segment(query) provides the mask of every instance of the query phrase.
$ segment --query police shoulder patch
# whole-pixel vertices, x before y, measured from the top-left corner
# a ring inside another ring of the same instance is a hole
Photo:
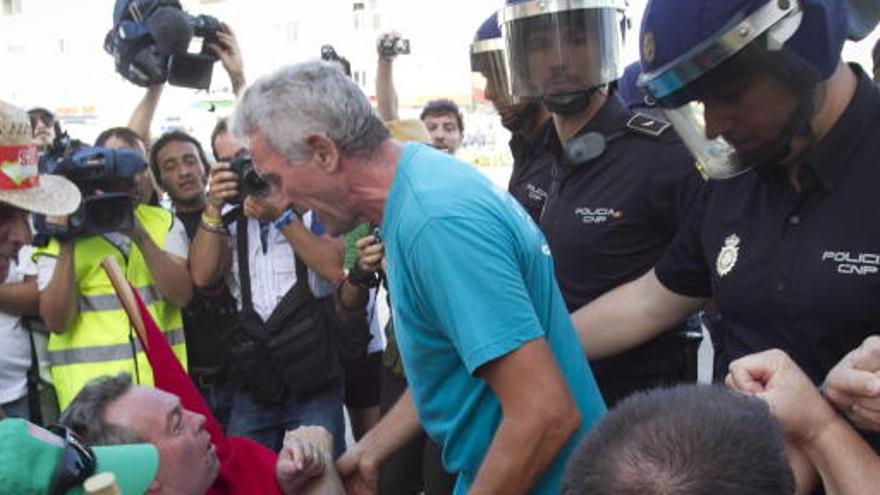
[[[671,125],[670,123],[647,114],[638,112],[631,117],[627,123],[627,128],[636,133],[656,138],[663,134]]]

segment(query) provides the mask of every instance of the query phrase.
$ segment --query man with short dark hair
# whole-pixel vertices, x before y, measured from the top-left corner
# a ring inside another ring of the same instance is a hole
[[[596,424],[573,453],[567,467],[563,491],[565,495],[585,494],[602,495],[735,495],[745,493],[769,495],[794,495],[795,483],[786,454],[782,430],[765,403],[716,386],[680,386],[673,388],[638,392],[623,400]]]
[[[301,493],[311,480],[320,477],[327,470],[328,476],[310,489],[327,490],[320,493],[340,493],[338,483],[330,461],[331,443],[325,430],[305,428],[289,433],[280,457],[249,439],[225,437],[207,424],[214,419],[185,407],[180,397],[160,389],[132,385],[130,376],[123,374],[95,379],[83,388],[60,419],[61,423],[70,428],[89,444],[99,446],[139,443],[152,443],[159,451],[159,466],[153,488],[163,493],[200,494],[251,493]],[[233,452],[248,459],[236,460]],[[249,479],[251,484],[240,482]]]
[[[464,128],[462,114],[457,104],[449,99],[437,99],[428,102],[421,111],[420,117],[432,139],[433,147],[454,155],[461,146]]]
[[[431,138],[431,144],[436,148],[451,154],[456,152],[462,144],[463,122],[462,114],[454,101],[445,98],[429,101],[422,110],[420,118]],[[376,103],[379,116],[387,123],[392,123],[396,126],[406,121],[399,121],[397,92],[393,80],[393,65],[398,55],[395,50],[384,50],[382,46],[397,45],[401,39],[400,33],[388,32],[380,35],[377,42],[378,61],[376,83]]]
[[[195,287],[193,299],[183,311],[184,328],[187,340],[188,371],[216,418],[226,428],[229,422],[232,394],[228,365],[228,334],[229,322],[235,319],[235,304],[225,283],[215,287],[203,288]],[[170,198],[174,212],[183,224],[190,242],[195,237],[204,210],[209,164],[200,142],[193,137],[181,131],[173,131],[164,134],[152,144],[150,155],[150,168]]]
[[[480,25],[470,49],[471,70],[481,84],[484,95],[498,113],[502,126],[511,132],[510,149],[513,159],[513,164],[508,186],[508,190],[523,206],[535,222],[539,222],[548,194],[554,156],[541,148],[551,125],[551,114],[538,99],[526,99],[519,101],[514,97],[510,88],[508,70],[501,31],[498,24],[497,13],[493,14]]]
[[[590,358],[609,356],[642,343],[711,300],[719,318],[711,336],[715,346],[716,380],[726,373],[731,360],[770,348],[784,349],[814,382],[819,384],[842,357],[880,327],[878,257],[878,230],[864,226],[880,224],[880,210],[871,207],[880,175],[875,164],[880,151],[880,90],[858,66],[845,64],[840,55],[847,37],[847,2],[832,0],[766,1],[653,0],[648,5],[642,24],[642,86],[669,118],[703,171],[712,177],[684,226],[651,271],[579,309],[573,316]],[[675,23],[682,18],[699,19],[701,24],[684,30]],[[747,32],[733,48],[726,42]]]
[[[142,383],[151,384],[151,370],[142,353],[130,341],[130,325],[105,275],[97,266],[108,256],[115,256],[127,277],[145,296],[168,339],[173,343],[182,362],[186,363],[186,349],[180,308],[185,307],[192,297],[192,282],[186,269],[189,243],[183,225],[168,210],[146,203],[155,193],[152,175],[147,165],[145,144],[138,134],[129,128],[115,127],[101,133],[96,144],[104,148],[133,150],[139,170],[131,181],[120,181],[120,191],[132,196],[133,225],[130,231],[55,237],[46,246],[36,249],[34,256],[38,269],[37,281],[40,292],[40,315],[52,333],[49,339],[49,358],[60,407],[64,408],[84,384],[94,377],[122,371],[129,371]]]

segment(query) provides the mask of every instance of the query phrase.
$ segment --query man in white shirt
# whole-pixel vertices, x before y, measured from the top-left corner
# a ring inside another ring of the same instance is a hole
[[[240,177],[230,169],[229,163],[242,147],[227,131],[214,136],[212,145],[219,160],[212,168],[205,209],[199,229],[193,240],[190,269],[196,287],[212,287],[224,278],[239,307],[239,323],[231,333],[230,351],[234,390],[227,434],[250,437],[277,451],[281,447],[285,431],[303,425],[321,425],[333,434],[335,455],[341,454],[344,443],[344,424],[342,410],[342,378],[326,318],[332,307],[332,293],[343,277],[341,241],[324,235],[322,226],[313,221],[312,212],[298,212],[279,195],[259,197],[252,195],[240,196]],[[229,205],[240,202],[240,208]]]
[[[32,249],[28,245],[20,250],[17,263],[10,267],[8,275],[0,287],[0,349],[4,349],[0,354],[0,406],[7,416],[31,419],[27,373],[32,365],[31,344],[27,328],[23,325],[23,316],[38,316],[38,295],[35,281],[36,267],[30,259]],[[40,364],[45,364],[46,340],[44,336],[34,334],[35,350]]]

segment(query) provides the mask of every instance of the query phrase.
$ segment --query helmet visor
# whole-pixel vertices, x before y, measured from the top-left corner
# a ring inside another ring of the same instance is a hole
[[[502,32],[507,48],[512,91],[517,97],[533,98],[543,96],[574,93],[607,84],[619,78],[623,68],[620,59],[625,22],[625,2],[601,1],[570,1],[534,1],[508,6],[502,12]]]
[[[470,57],[472,74],[472,85],[477,92],[481,93],[497,107],[501,108],[516,103],[510,90],[506,58],[502,38],[497,38],[479,41],[472,44]]]
[[[810,121],[817,104],[821,104],[821,92],[816,90],[823,75],[784,43],[798,27],[802,16],[793,3],[783,9],[773,2],[769,6],[759,10],[747,18],[735,20],[732,25],[689,53],[663,68],[641,76],[639,86],[655,99],[695,158],[699,169],[707,178],[722,179],[736,176],[757,166],[779,164],[791,153],[793,140],[799,136],[811,137]]]

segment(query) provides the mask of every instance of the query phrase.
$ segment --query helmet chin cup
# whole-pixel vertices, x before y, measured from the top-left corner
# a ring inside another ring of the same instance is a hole
[[[595,91],[595,88],[590,90],[579,92],[556,95],[551,95],[543,96],[541,100],[545,107],[552,113],[562,116],[571,116],[576,115],[586,110],[589,103],[590,97]]]

